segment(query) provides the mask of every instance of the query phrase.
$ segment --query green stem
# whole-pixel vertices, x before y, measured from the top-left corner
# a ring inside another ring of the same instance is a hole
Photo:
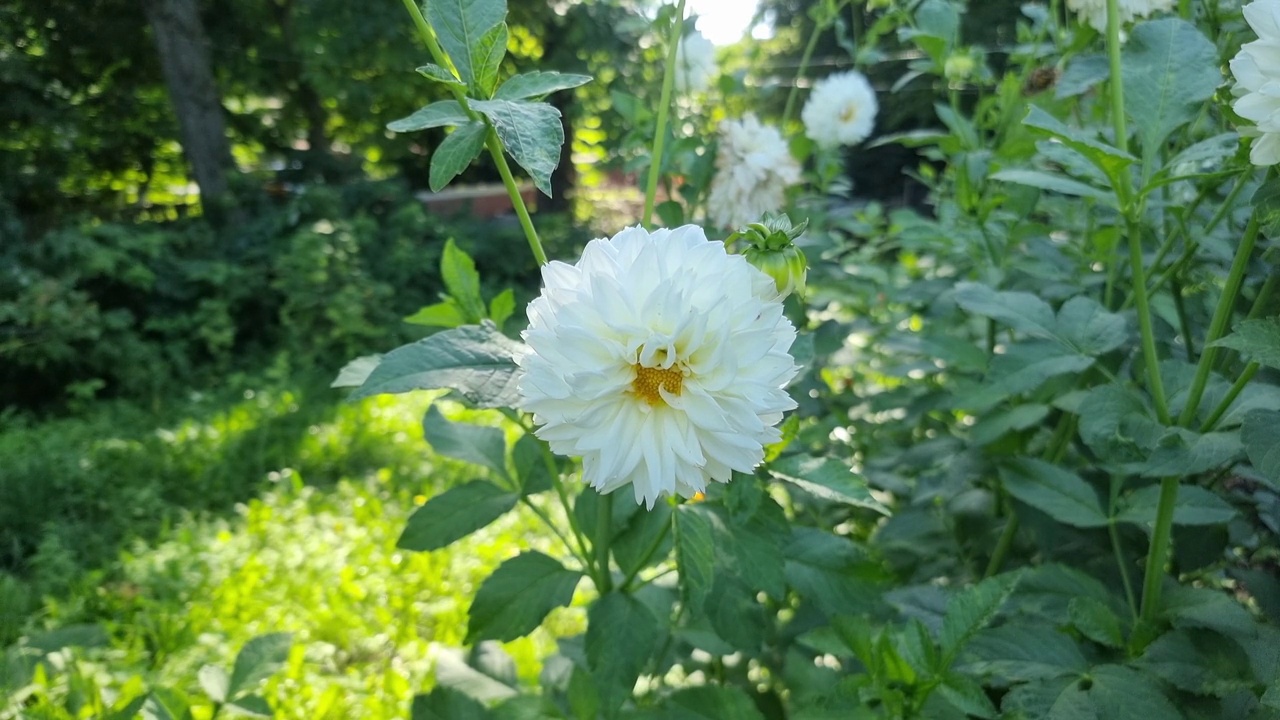
[[[1160,593],[1171,544],[1172,521],[1177,499],[1179,481],[1178,477],[1167,477],[1162,479],[1156,521],[1144,571],[1144,578],[1140,617],[1142,623],[1148,626],[1154,625],[1159,608]]]
[[[596,538],[594,544],[598,577],[597,588],[602,596],[611,591],[613,587],[609,563],[609,547],[612,530],[611,523],[613,498],[612,494],[601,494],[597,506]]]
[[[1138,605],[1135,598],[1131,577],[1127,563],[1125,559],[1117,525],[1115,521],[1116,507],[1122,485],[1122,477],[1112,474],[1110,480],[1110,485],[1108,515],[1111,519],[1108,529],[1114,557],[1120,574],[1128,605],[1132,616],[1136,619],[1138,615]]]
[[[640,560],[632,571],[628,573],[620,585],[623,590],[629,590],[632,583],[641,571],[649,562],[665,540],[675,521],[675,516],[673,512],[672,518],[672,522],[664,525],[661,533],[658,534],[655,539],[642,555]]]
[[[803,52],[794,82],[788,94],[780,127],[785,130],[792,116],[799,89],[801,79],[804,77],[820,36],[826,30],[826,24],[816,22]]]
[[[1128,152],[1128,140],[1124,102],[1124,92],[1122,74],[1120,33],[1121,27],[1119,17],[1118,0],[1107,0],[1107,46],[1109,63],[1111,112],[1114,134],[1114,145],[1122,151]],[[1131,180],[1130,176],[1126,173],[1127,182],[1123,183],[1125,194],[1129,195]],[[1127,204],[1127,198],[1121,197],[1122,203]]]
[[[1218,348],[1212,344],[1222,337],[1228,326],[1259,231],[1259,224],[1256,212],[1250,219],[1239,246],[1207,335],[1186,404],[1179,418],[1179,425],[1188,426],[1194,418],[1205,389]]]
[[[1248,383],[1258,371],[1260,366],[1257,362],[1250,362],[1240,375],[1211,415],[1200,428],[1199,433],[1206,433],[1213,430],[1226,412]]]
[[[1194,344],[1191,335],[1190,326],[1185,306],[1181,283],[1175,279],[1170,290],[1174,301],[1176,315],[1179,323],[1180,331],[1185,342],[1185,350],[1188,363],[1194,362],[1195,356]]]
[[[519,499],[527,507],[547,526],[584,567],[590,567],[589,558],[583,554],[580,548],[575,547],[545,512],[535,504],[529,496],[523,496]]]
[[[1170,418],[1160,370],[1149,303],[1146,290],[1146,279],[1142,261],[1140,229],[1136,222],[1130,221],[1127,225],[1130,267],[1133,278],[1135,303],[1139,322],[1142,345],[1142,353],[1146,368],[1147,378],[1159,422],[1168,425]]]
[[[1254,303],[1245,319],[1255,319],[1264,312],[1271,298],[1280,282],[1280,272],[1272,272],[1264,283],[1257,296]]]
[[[1012,501],[1008,501],[1008,519],[987,566],[983,577],[988,578],[999,572],[1012,545],[1018,529],[1018,518],[1014,511]],[[1077,421],[1074,415],[1060,421],[1043,456],[1046,461],[1054,463],[1061,461],[1076,430]]]
[[[483,120],[488,127],[485,144],[500,174],[527,240],[535,258],[540,265],[547,264],[547,258],[523,200],[504,155],[502,146],[491,124],[471,107],[465,91],[456,86],[451,86],[452,94],[470,120]],[[454,68],[452,61],[439,44],[435,32],[425,18],[416,0],[402,0],[419,34],[435,62],[442,67]]]
[[[650,159],[650,166],[641,221],[645,228],[652,229],[652,217],[655,205],[657,186],[661,170],[666,131],[676,70],[676,58],[679,45],[682,39],[685,5],[685,0],[677,0],[676,13],[673,32],[668,47],[655,132]]]

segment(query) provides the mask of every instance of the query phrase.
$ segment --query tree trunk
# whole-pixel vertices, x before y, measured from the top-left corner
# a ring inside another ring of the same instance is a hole
[[[227,171],[233,164],[222,105],[214,79],[208,43],[199,15],[196,0],[142,0],[143,5],[157,49],[164,78],[178,122],[181,144],[201,194],[201,203],[205,213],[211,217],[218,216],[227,193]]]

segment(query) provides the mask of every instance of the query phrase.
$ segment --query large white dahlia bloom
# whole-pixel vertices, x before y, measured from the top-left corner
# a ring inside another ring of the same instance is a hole
[[[758,220],[766,213],[779,211],[784,204],[786,187],[801,181],[801,166],[791,155],[787,143],[776,128],[762,125],[753,114],[748,114],[741,121],[725,120],[719,125],[721,134],[716,162],[717,172],[712,181],[707,200],[709,217],[716,226],[727,229],[736,229]]]
[[[821,148],[830,148],[842,145],[854,145],[864,140],[871,134],[878,109],[876,94],[865,76],[857,71],[850,71],[830,75],[816,83],[801,113],[807,136]]]
[[[534,414],[537,432],[557,454],[582,457],[584,480],[604,494],[631,483],[636,500],[651,508],[661,495],[676,493],[686,497],[705,490],[708,481],[729,482],[732,471],[749,472],[763,461],[763,446],[780,440],[778,425],[784,412],[797,406],[784,389],[799,370],[789,352],[797,332],[783,314],[774,281],[739,256],[727,254],[723,243],[708,241],[701,227],[688,225],[671,230],[626,229],[611,238],[590,241],[576,265],[553,261],[542,268],[544,290],[528,307],[529,324],[522,336],[527,346],[517,354],[521,408]]]
[[[1280,0],[1256,0],[1243,7],[1244,16],[1258,36],[1257,40],[1244,44],[1239,53],[1229,64],[1237,83],[1233,90],[1238,97],[1232,105],[1236,113],[1255,124],[1253,128],[1242,128],[1242,134],[1257,136],[1251,148],[1250,158],[1255,165],[1268,166],[1280,163]]]
[[[682,39],[677,47],[675,84],[679,92],[702,92],[707,90],[717,73],[714,45],[697,30],[693,30]]]
[[[1118,5],[1119,21],[1124,25],[1138,18],[1148,17],[1158,12],[1169,11],[1173,6],[1175,0],[1119,0]],[[1105,33],[1107,25],[1106,0],[1067,0],[1067,7],[1078,13],[1082,22],[1087,23],[1100,32]]]

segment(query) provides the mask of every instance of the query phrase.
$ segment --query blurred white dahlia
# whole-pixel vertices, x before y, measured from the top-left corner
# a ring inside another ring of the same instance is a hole
[[[1241,134],[1256,137],[1251,148],[1250,159],[1255,165],[1268,166],[1280,163],[1280,0],[1256,0],[1243,7],[1244,16],[1259,38],[1244,45],[1229,65],[1237,82],[1232,92],[1238,96],[1232,107],[1238,115],[1254,123],[1253,127],[1241,128]]]
[[[1118,0],[1118,12],[1121,25],[1127,24],[1138,18],[1148,17],[1156,13],[1170,10],[1173,6],[1174,0]],[[1087,23],[1101,33],[1106,33],[1107,19],[1106,0],[1067,0],[1067,8],[1078,13],[1082,22]]]
[[[682,39],[677,47],[675,84],[679,92],[705,92],[717,74],[717,69],[714,45],[697,30],[693,30]]]
[[[765,213],[779,211],[784,204],[786,187],[801,181],[800,164],[791,156],[788,145],[777,128],[762,125],[753,114],[748,114],[741,121],[725,120],[720,125],[720,139],[716,162],[717,171],[708,194],[708,215],[717,228],[734,229],[759,220]]]
[[[773,280],[747,263],[743,256],[727,254],[723,243],[708,241],[701,227],[688,225],[671,230],[626,229],[611,238],[590,241],[576,265],[553,261],[542,268],[544,290],[528,307],[529,325],[522,335],[527,346],[517,354],[521,408],[534,414],[538,435],[558,454],[582,457],[584,481],[604,494],[631,483],[636,501],[651,508],[660,496],[676,493],[686,497],[705,490],[708,481],[729,482],[732,471],[749,472],[763,461],[763,446],[780,440],[778,425],[784,412],[797,406],[784,389],[798,370],[789,351],[797,333],[784,314]]]
[[[876,94],[865,76],[855,70],[831,75],[815,83],[801,114],[807,136],[821,148],[830,148],[842,145],[854,145],[864,140],[871,134],[878,109]]]

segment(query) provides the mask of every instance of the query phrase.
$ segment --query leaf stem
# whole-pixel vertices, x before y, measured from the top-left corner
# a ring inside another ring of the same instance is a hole
[[[1248,383],[1258,371],[1260,367],[1257,362],[1250,362],[1230,388],[1228,392],[1210,416],[1199,429],[1200,434],[1212,431]]]
[[[597,508],[596,537],[594,544],[594,548],[598,573],[597,586],[601,596],[611,591],[613,586],[609,565],[609,548],[612,531],[611,525],[613,498],[612,494],[601,494]]]
[[[1159,608],[1160,592],[1170,548],[1173,517],[1178,493],[1179,477],[1167,477],[1162,479],[1155,526],[1153,530],[1151,543],[1144,570],[1144,578],[1140,617],[1141,622],[1149,626],[1154,625]]]
[[[1108,525],[1108,532],[1115,560],[1120,573],[1127,602],[1132,617],[1136,620],[1138,616],[1138,606],[1135,596],[1131,577],[1127,563],[1125,559],[1117,525],[1115,521],[1116,507],[1123,481],[1121,476],[1112,473],[1110,483],[1108,514],[1110,521]]]
[[[669,533],[674,522],[674,513],[673,515],[673,522],[664,524],[662,531],[647,549],[634,569],[625,577],[620,586],[625,591],[630,589],[631,584],[652,558],[664,541]]]
[[[502,179],[532,252],[539,265],[547,264],[547,257],[532,222],[527,208],[504,155],[502,146],[491,123],[472,108],[464,91],[456,86],[449,86],[455,98],[470,120],[483,120],[487,127],[486,146]],[[416,0],[402,0],[419,34],[435,62],[442,67],[454,68],[452,61],[439,44],[435,32],[425,18]]]
[[[827,24],[815,21],[815,25],[804,49],[796,75],[786,101],[780,127],[785,130],[792,116],[800,85],[800,80],[804,77],[820,36],[827,29]]]
[[[679,45],[683,38],[683,29],[685,6],[685,0],[677,0],[673,31],[667,52],[654,138],[653,142],[642,217],[641,222],[646,229],[652,229],[652,216],[655,204],[658,181],[661,171],[667,124],[671,105],[671,99],[676,71],[676,62]]]
[[[1008,519],[983,575],[984,579],[995,575],[1001,568],[1016,536],[1019,522],[1011,499],[1007,499]],[[1059,421],[1051,440],[1043,456],[1047,462],[1058,463],[1064,455],[1077,426],[1076,416],[1070,416]]]

